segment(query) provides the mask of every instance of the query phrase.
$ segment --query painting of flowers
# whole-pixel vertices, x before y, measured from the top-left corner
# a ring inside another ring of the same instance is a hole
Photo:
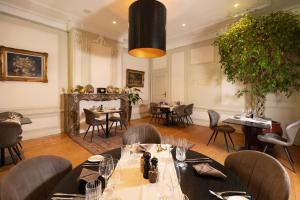
[[[47,82],[47,59],[48,53],[42,53],[24,50],[9,48],[1,46],[0,48],[1,54],[1,73],[0,80],[9,81],[30,81]]]

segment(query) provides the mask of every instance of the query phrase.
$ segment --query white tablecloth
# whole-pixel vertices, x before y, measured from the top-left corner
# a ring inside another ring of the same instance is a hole
[[[159,199],[163,196],[168,196],[168,199],[180,199],[180,196],[182,193],[178,180],[175,169],[173,159],[168,150],[159,152],[157,152],[157,146],[153,145],[149,151],[153,157],[154,156],[158,158],[159,178],[159,182],[155,183],[150,183],[148,179],[144,179],[142,173],[140,169],[140,160],[141,154],[122,156],[116,167],[115,171],[111,177],[108,182],[108,186],[105,190],[103,194],[105,199],[132,200],[154,200]],[[113,190],[111,185],[119,172],[120,176],[119,182],[115,185]]]

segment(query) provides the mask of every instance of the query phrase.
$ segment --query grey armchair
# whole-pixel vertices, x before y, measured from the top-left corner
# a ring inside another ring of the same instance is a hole
[[[234,172],[240,179],[243,184],[248,190],[252,194],[253,199],[258,200],[289,200],[290,181],[289,177],[286,171],[282,165],[275,159],[267,154],[256,151],[246,151],[246,150],[230,154],[225,160],[225,166]]]
[[[35,200],[48,199],[49,195],[56,185],[66,174],[72,170],[72,166],[70,162],[63,158],[55,156],[39,156],[21,162],[10,170],[7,175],[3,180],[1,187],[0,194],[0,199],[7,200]]]
[[[187,106],[185,105],[181,105],[174,107],[172,117],[171,115],[172,119],[173,120],[178,123],[178,125],[182,124],[185,128],[185,124],[184,120],[186,116],[185,110]]]
[[[298,120],[287,125],[286,128],[286,138],[282,137],[277,134],[273,133],[266,133],[263,135],[259,135],[257,136],[258,140],[262,141],[262,142],[266,143],[265,147],[263,151],[264,152],[266,152],[270,144],[272,145],[273,144],[282,146],[285,152],[288,159],[293,170],[294,172],[295,170],[294,165],[294,161],[288,149],[288,147],[293,145],[295,138],[299,130],[300,126],[300,120]]]
[[[1,161],[3,165],[4,163],[5,153],[5,149],[7,148],[9,152],[11,157],[14,164],[16,164],[17,160],[14,155],[14,151],[21,161],[22,159],[17,144],[19,143],[21,139],[20,135],[22,132],[21,125],[17,123],[13,122],[0,122],[0,139],[1,157]]]
[[[123,138],[123,144],[125,145],[140,142],[140,143],[159,144],[161,143],[161,135],[159,131],[153,126],[150,124],[140,124],[131,127],[124,133]]]
[[[91,141],[92,142],[94,132],[94,128],[96,125],[98,132],[99,135],[99,127],[100,125],[104,134],[105,132],[103,126],[103,125],[107,123],[103,120],[100,120],[96,119],[96,115],[91,111],[87,109],[83,109],[85,114],[86,120],[86,122],[89,126],[83,138],[83,140],[86,136],[91,126],[92,126],[92,130]]]
[[[193,110],[194,104],[190,104],[186,106],[185,109],[185,116],[187,123],[189,123],[193,124],[193,119],[192,121],[191,115],[193,114]]]
[[[218,125],[218,122],[220,118],[220,114],[213,110],[208,110],[208,113],[210,121],[210,127],[213,131],[210,138],[207,144],[208,146],[213,137],[215,142],[217,136],[219,132],[223,132],[225,141],[226,143],[227,150],[229,153],[229,149],[227,140],[227,136],[228,136],[234,148],[234,144],[230,134],[235,132],[235,130],[232,126],[226,125]]]
[[[159,104],[157,103],[151,102],[150,105],[150,111],[151,117],[150,121],[154,120],[152,119],[157,120],[158,123],[160,119],[162,119],[163,114],[160,110],[159,108]]]

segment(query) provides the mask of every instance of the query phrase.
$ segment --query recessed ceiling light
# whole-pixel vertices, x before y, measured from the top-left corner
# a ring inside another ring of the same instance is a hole
[[[235,8],[239,6],[239,3],[236,3],[233,5]]]
[[[117,22],[116,21],[112,21],[113,24],[117,24]]]
[[[184,23],[183,22],[182,27],[186,27],[186,24]]]

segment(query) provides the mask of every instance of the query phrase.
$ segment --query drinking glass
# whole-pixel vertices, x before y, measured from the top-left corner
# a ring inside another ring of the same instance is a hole
[[[125,159],[129,157],[130,155],[130,151],[129,146],[125,145],[124,145],[122,146],[121,147],[121,158],[124,159],[125,157]]]
[[[101,182],[100,180],[96,180],[92,182],[88,182],[86,185],[86,192],[85,199],[88,200],[100,200],[101,198],[101,193],[102,189]]]
[[[176,149],[176,159],[180,162],[177,162],[177,166],[181,167],[185,167],[186,165],[187,164],[183,162],[186,158],[186,148],[181,146],[177,146]]]
[[[112,156],[108,154],[102,156],[104,156],[104,158],[101,162],[100,160],[99,167],[99,174],[104,178],[106,183],[107,183],[108,178],[110,177],[114,169],[114,164]]]

